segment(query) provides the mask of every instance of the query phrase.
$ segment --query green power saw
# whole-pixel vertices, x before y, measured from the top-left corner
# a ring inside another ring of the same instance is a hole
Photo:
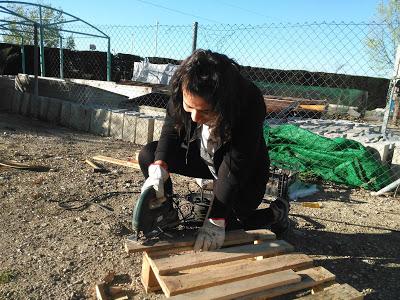
[[[135,233],[136,242],[142,237],[147,238],[145,239],[160,235],[166,229],[176,227],[180,222],[177,211],[173,206],[172,197],[168,196],[161,198],[162,199],[156,197],[156,191],[151,185],[141,193],[136,203],[133,211],[132,228]]]

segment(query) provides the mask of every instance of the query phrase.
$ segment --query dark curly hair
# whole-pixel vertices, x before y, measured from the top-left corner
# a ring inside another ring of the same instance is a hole
[[[209,104],[217,116],[216,123],[216,130],[214,130],[212,138],[224,141],[230,140],[232,128],[234,128],[238,119],[240,112],[240,88],[243,84],[243,78],[240,72],[240,67],[236,62],[225,55],[213,52],[209,50],[198,49],[182,62],[172,78],[171,85],[171,99],[175,107],[174,116],[177,121],[176,126],[178,130],[187,129],[186,126],[190,120],[190,114],[183,109],[183,103],[182,88],[186,89],[190,93],[201,97]]]

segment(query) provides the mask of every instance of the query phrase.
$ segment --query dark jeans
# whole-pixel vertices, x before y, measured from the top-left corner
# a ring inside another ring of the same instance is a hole
[[[248,182],[245,189],[241,190],[235,198],[231,202],[231,213],[228,218],[227,225],[229,229],[243,228],[248,229],[264,228],[273,222],[273,214],[270,208],[256,210],[263,198],[266,183],[258,183]],[[214,179],[207,166],[200,156],[199,151],[196,147],[190,147],[188,154],[186,164],[186,149],[180,148],[172,157],[168,158],[168,172],[196,178]],[[143,147],[139,154],[139,164],[145,178],[148,178],[148,166],[155,161],[155,153],[158,142],[154,141]],[[165,184],[165,190],[167,194],[172,194],[173,191],[170,177]]]

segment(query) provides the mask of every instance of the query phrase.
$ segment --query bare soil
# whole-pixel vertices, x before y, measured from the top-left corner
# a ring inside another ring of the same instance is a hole
[[[28,164],[47,166],[48,170],[31,171],[0,167],[0,299],[93,299],[95,283],[112,270],[116,272],[118,281],[132,290],[131,299],[159,299],[161,294],[145,294],[140,281],[141,255],[127,255],[123,248],[123,241],[129,235],[132,209],[143,181],[141,171],[115,165],[104,164],[109,173],[96,173],[83,161],[95,155],[104,155],[122,159],[134,156],[139,146],[75,131],[15,115],[0,112],[0,160],[13,160]],[[313,257],[316,265],[323,266],[335,274],[338,283],[348,283],[366,295],[366,299],[400,299],[400,200],[392,196],[372,197],[367,191],[326,184],[323,191],[305,200],[322,202],[322,208],[311,208],[302,206],[301,202],[293,202],[290,213],[294,227],[287,239],[297,250]],[[192,179],[174,175],[175,191],[182,195],[189,192]]]

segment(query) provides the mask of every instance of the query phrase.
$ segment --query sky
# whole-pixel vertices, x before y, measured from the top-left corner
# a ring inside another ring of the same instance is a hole
[[[114,54],[121,53],[149,57],[155,56],[180,60],[191,53],[193,45],[193,23],[198,22],[197,48],[204,48],[226,54],[245,66],[308,70],[315,72],[340,72],[346,74],[352,74],[374,76],[388,76],[388,72],[379,74],[371,63],[371,58],[366,45],[371,33],[380,34],[382,29],[371,23],[377,20],[377,8],[380,3],[385,3],[389,0],[199,0],[118,0],[114,1],[94,0],[42,0],[40,4],[47,4],[79,18],[98,28],[110,37],[110,51]],[[71,31],[62,33],[65,39],[71,34],[76,44],[76,50],[92,50],[94,45],[96,50],[106,52],[108,48],[108,39],[71,33],[75,31],[96,34],[100,33],[86,26],[81,28],[82,23],[73,22],[64,24],[62,29]]]
[[[299,23],[306,22],[340,21],[349,22],[371,22],[374,18],[377,6],[382,0],[246,0],[202,0],[198,1],[190,0],[118,0],[114,1],[94,0],[47,0],[43,3],[48,3],[57,8],[61,8],[66,12],[76,16],[94,25],[122,25],[129,26],[154,24],[183,25],[191,24],[196,21],[203,24],[214,24],[218,23],[231,24],[258,24],[288,22]]]

